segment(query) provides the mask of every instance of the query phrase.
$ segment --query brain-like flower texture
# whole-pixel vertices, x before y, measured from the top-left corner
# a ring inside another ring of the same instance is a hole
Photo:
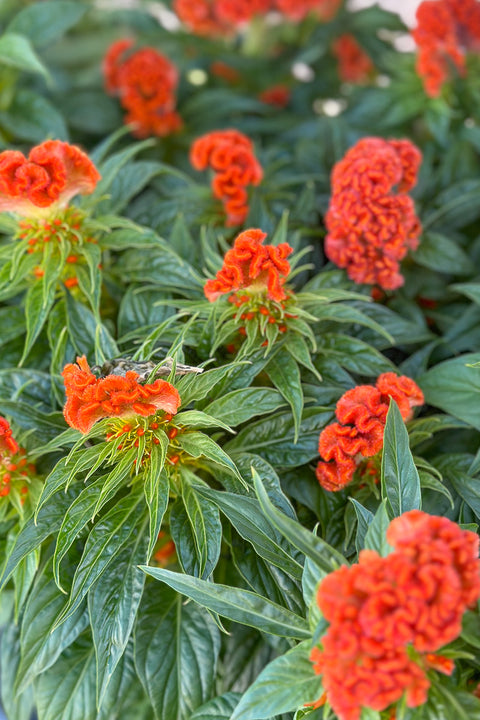
[[[93,163],[84,152],[77,147],[68,143],[56,140],[49,140],[31,149],[27,159],[21,152],[9,150],[0,153],[0,212],[9,211],[25,217],[35,217],[49,215],[67,206],[72,197],[79,194],[89,194],[94,191],[100,176]]]
[[[332,175],[332,196],[325,220],[328,232],[325,243],[325,251],[329,259],[341,268],[345,268],[349,277],[356,282],[376,285],[385,290],[392,290],[402,286],[404,279],[400,272],[400,262],[409,250],[415,250],[418,245],[421,226],[415,212],[413,200],[406,194],[415,184],[421,157],[420,151],[408,140],[386,140],[379,138],[364,138],[348,151],[343,159],[335,165]]]
[[[397,403],[403,419],[407,422],[413,415],[413,409],[423,404],[424,400],[423,393],[415,382],[406,376],[397,376],[392,371],[379,376],[375,387],[370,385],[361,385],[347,391],[339,400],[336,407],[336,415],[338,422],[329,425],[321,432],[319,440],[319,452],[323,460],[318,463],[316,471],[317,478],[324,489],[331,491],[341,490],[352,481],[358,466],[366,458],[371,458],[377,455],[383,447],[383,438],[390,398]]]
[[[176,102],[176,90],[178,83],[178,72],[174,64],[166,57],[153,48],[147,47],[132,51],[134,41],[130,39],[122,39],[114,43],[108,50],[104,60],[104,72],[106,88],[109,93],[119,95],[121,104],[127,112],[124,122],[134,124],[134,134],[138,137],[146,137],[150,135],[165,136],[180,128],[182,124],[181,118],[175,110]]]
[[[169,382],[159,379],[152,383],[142,384],[137,381],[139,376],[136,372],[128,371],[125,376],[110,375],[99,379],[91,372],[85,357],[77,358],[77,364],[67,364],[62,373],[64,380],[67,400],[64,409],[64,415],[68,424],[83,433],[88,433],[96,422],[103,418],[128,418],[136,416],[149,417],[161,410],[170,415],[175,415],[181,402],[178,392]]]
[[[244,222],[248,214],[248,194],[246,188],[250,185],[257,185],[261,182],[263,175],[262,169],[254,153],[253,145],[249,138],[235,129],[230,129],[212,132],[200,137],[193,143],[190,153],[190,160],[194,168],[201,171],[209,167],[214,171],[215,175],[212,184],[213,193],[223,203],[227,218],[226,222],[227,226],[234,226]]]
[[[426,0],[419,5],[416,16],[417,25],[412,34],[418,48],[416,69],[423,81],[426,93],[431,97],[439,96],[442,88],[453,67],[461,76],[466,74],[466,52],[480,52],[480,4],[475,0]]]
[[[318,588],[317,601],[321,611],[330,626],[311,656],[315,672],[323,675],[323,684],[327,698],[340,720],[359,720],[364,706],[380,712],[406,695],[407,707],[415,707],[426,702],[430,682],[426,673],[431,668],[450,675],[454,667],[452,660],[433,654],[460,634],[463,613],[480,598],[480,570],[478,556],[479,537],[474,533],[464,530],[447,518],[432,516],[414,509],[391,521],[386,538],[395,550],[385,558],[373,551],[365,550],[360,553],[359,562],[349,567],[343,566],[323,579]]]
[[[207,298],[211,303],[223,294],[235,292],[242,289],[248,289],[253,292],[266,292],[268,298],[277,301],[285,300],[286,294],[283,286],[290,271],[290,264],[286,258],[294,251],[287,243],[282,243],[277,246],[269,245],[263,245],[263,241],[266,237],[266,233],[258,229],[251,229],[243,232],[237,237],[232,248],[225,254],[223,266],[214,279],[207,281],[204,290]]]

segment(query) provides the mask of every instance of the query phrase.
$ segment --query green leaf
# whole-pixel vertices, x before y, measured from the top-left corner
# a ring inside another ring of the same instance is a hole
[[[233,711],[238,703],[240,697],[240,693],[228,692],[221,696],[215,698],[209,701],[200,707],[191,715],[190,720],[230,720]]]
[[[211,500],[223,512],[241,536],[252,544],[255,550],[261,557],[275,565],[289,574],[295,579],[300,580],[302,576],[302,566],[285,550],[283,539],[263,515],[258,501],[253,498],[226,492],[220,492],[199,485],[196,489],[199,494]]]
[[[218,561],[221,547],[222,529],[217,508],[202,495],[199,487],[192,487],[190,483],[183,481],[181,498],[177,499],[171,510],[170,519],[170,529],[181,565],[186,573],[206,579],[211,575]]]
[[[10,620],[3,629],[1,637],[0,652],[0,670],[2,678],[1,689],[1,699],[2,709],[7,715],[9,720],[25,720],[32,716],[33,706],[33,694],[30,688],[20,694],[14,693],[14,687],[15,677],[18,671],[18,667],[20,654],[18,634],[19,630],[16,624]]]
[[[157,540],[163,518],[168,504],[169,494],[169,480],[167,475],[164,470],[164,465],[166,453],[168,446],[168,440],[166,436],[159,436],[160,441],[160,445],[153,445],[150,456],[144,479],[144,493],[149,512],[150,523],[149,527],[150,531],[150,536],[148,554],[150,556]]]
[[[0,65],[4,65],[28,72],[39,74],[43,76],[47,79],[50,77],[48,71],[39,59],[34,50],[29,40],[20,34],[10,32],[3,34],[0,38]]]
[[[108,565],[99,582],[95,584],[88,597],[88,605],[97,661],[97,692],[98,704],[101,704],[108,685],[128,643],[142,595],[145,582],[145,576],[138,566],[148,561],[149,537],[145,521],[122,547],[122,551],[115,562]]]
[[[142,501],[142,495],[138,492],[128,495],[120,500],[94,527],[89,535],[80,561],[77,567],[68,604],[57,620],[56,626],[58,626],[68,618],[78,607],[89,590],[107,568],[110,563],[115,560],[123,553],[123,549],[133,535],[137,534],[145,509]]]
[[[409,510],[421,508],[421,499],[420,478],[409,447],[408,433],[396,402],[391,399],[384,432],[381,474],[382,495],[387,501],[393,517],[396,517]]]
[[[236,477],[242,481],[242,479],[234,463],[224,450],[208,436],[199,432],[186,432],[177,434],[175,439],[179,446],[188,454],[195,458],[204,457],[224,467],[233,473]]]
[[[266,414],[273,412],[285,404],[283,397],[278,391],[272,388],[252,387],[232,391],[215,400],[204,408],[206,413],[219,418],[228,425],[235,426],[247,421],[256,416]]]
[[[437,365],[419,378],[418,382],[425,395],[425,399],[428,404],[433,405],[469,424],[480,431],[480,414],[478,410],[480,403],[480,370],[467,366],[480,362],[480,353],[470,353],[448,360]]]
[[[444,235],[438,233],[430,232],[423,235],[419,246],[413,256],[416,263],[437,272],[460,275],[472,275],[472,262],[459,245]]]
[[[387,510],[387,502],[385,499],[379,506],[376,513],[371,522],[365,535],[364,548],[374,550],[384,557],[388,555],[392,551],[392,547],[388,543],[386,539],[386,532],[390,523],[390,519]]]
[[[95,663],[95,657],[94,648],[89,634],[84,634],[65,650],[54,665],[44,672],[35,683],[35,696],[37,705],[39,720],[59,720],[59,718],[71,720],[96,720]]]
[[[27,332],[24,349],[20,365],[23,363],[31,350],[47,319],[55,298],[56,283],[52,283],[46,288],[43,282],[36,282],[29,290],[26,295],[25,304],[26,328]]]
[[[193,711],[211,698],[214,686],[220,643],[219,630],[210,616],[192,603],[184,604],[181,596],[164,586],[151,585],[142,602],[135,631],[135,663],[138,675],[152,704],[156,720],[189,720]]]
[[[301,643],[269,664],[242,697],[230,720],[268,720],[274,716],[284,713],[295,711],[308,702],[313,702],[319,699],[323,691],[320,677],[314,674],[313,666],[309,659],[312,646],[311,640]]]
[[[17,14],[8,26],[7,31],[17,33],[29,39],[34,46],[42,47],[47,46],[76,24],[87,10],[87,6],[79,2],[64,0],[44,0],[44,2],[26,7]]]
[[[182,399],[182,403],[186,405],[194,401],[206,398],[209,394],[220,382],[223,379],[239,367],[239,362],[235,362],[210,370],[205,371],[199,375],[188,375],[181,379],[176,385]]]
[[[300,372],[296,361],[290,354],[280,351],[271,359],[265,369],[265,371],[274,385],[288,402],[292,410],[294,425],[294,443],[298,438],[300,425],[303,408],[303,392],[301,382]]]
[[[145,572],[215,613],[235,621],[273,635],[303,639],[311,636],[306,622],[303,618],[276,604],[252,592],[206,581],[200,579],[158,568],[142,567]]]
[[[280,512],[271,502],[256,470],[252,467],[252,472],[255,488],[261,507],[268,519],[289,541],[295,547],[312,560],[321,569],[328,573],[334,571],[339,566],[347,562],[341,554],[322,539],[310,532],[299,523]]]
[[[40,143],[47,137],[63,140],[68,140],[68,131],[63,117],[53,104],[43,96],[28,89],[18,89],[15,93],[14,97],[7,110],[0,111],[0,125],[21,140],[33,143]]]
[[[64,594],[60,592],[55,582],[51,563],[48,563],[38,577],[27,603],[22,621],[21,638],[22,655],[17,675],[18,688],[20,692],[27,687],[34,678],[45,671],[54,664],[64,649],[72,643],[89,624],[89,619],[86,604],[82,604],[72,616],[58,628],[52,631],[52,627],[57,617],[66,605],[66,599]]]
[[[357,526],[356,541],[355,541],[357,552],[358,552],[365,547],[365,537],[369,527],[374,518],[374,516],[372,512],[366,508],[353,497],[348,498],[354,507],[357,518]]]

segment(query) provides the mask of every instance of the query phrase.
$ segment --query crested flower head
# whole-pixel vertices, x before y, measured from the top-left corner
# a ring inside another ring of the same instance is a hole
[[[49,140],[31,149],[27,159],[21,152],[8,150],[0,153],[0,212],[9,211],[25,217],[45,216],[66,207],[73,196],[80,194],[89,194],[93,192],[100,177],[93,163],[84,152],[77,147],[66,142],[55,140]]]
[[[233,30],[230,25],[219,17],[216,11],[216,4],[211,0],[174,0],[173,8],[182,23],[191,31],[199,35],[211,36],[220,35],[227,36],[231,34]]]
[[[205,170],[208,166],[214,171],[215,176],[212,182],[212,187],[214,195],[223,202],[224,207],[227,217],[226,222],[228,226],[238,225],[245,221],[248,214],[248,196],[246,188],[249,185],[257,185],[261,182],[263,175],[262,169],[255,156],[253,145],[249,138],[242,133],[234,129],[210,132],[199,138],[193,143],[190,153],[190,162],[196,170]]]
[[[336,407],[336,416],[339,422],[328,425],[322,432],[319,439],[319,453],[323,459],[317,464],[316,475],[323,488],[329,491],[339,491],[351,482],[358,467],[365,458],[372,458],[380,452],[383,446],[383,436],[391,397],[397,403],[402,417],[406,421],[412,418],[414,407],[423,405],[424,399],[423,393],[416,383],[406,376],[397,376],[393,371],[379,376],[375,386],[361,385],[346,391],[338,401]]]
[[[358,43],[353,35],[349,34],[342,34],[333,44],[332,49],[339,63],[338,70],[340,78],[343,82],[356,83],[362,83],[366,81],[373,70],[374,66],[370,58]]]
[[[426,702],[430,681],[426,674],[428,670],[434,669],[448,675],[454,671],[453,661],[433,653],[460,635],[463,612],[480,598],[480,572],[478,556],[478,535],[462,529],[447,518],[433,516],[414,510],[394,519],[387,530],[387,540],[396,549],[384,558],[370,550],[361,550],[358,563],[349,567],[343,566],[323,579],[318,588],[317,601],[323,615],[330,625],[319,646],[313,649],[311,656],[315,672],[322,675],[327,698],[340,720],[359,720],[363,707],[381,711],[405,696],[407,707],[415,707]]]
[[[241,233],[236,239],[232,248],[225,254],[223,266],[214,279],[207,281],[204,289],[207,299],[212,302],[222,295],[247,288],[251,291],[266,291],[267,298],[278,301],[285,299],[286,293],[283,286],[290,271],[290,264],[286,258],[294,251],[287,243],[282,243],[277,246],[262,244],[267,234],[258,229],[251,229]]]
[[[346,268],[349,278],[358,283],[374,284],[385,290],[399,288],[404,281],[400,271],[400,262],[409,250],[415,250],[418,245],[421,226],[415,213],[413,200],[406,194],[415,184],[421,157],[420,151],[408,140],[386,140],[379,138],[364,138],[357,143],[334,168],[332,175],[332,195],[326,221],[328,232],[325,243],[325,250],[329,259],[340,267]]]
[[[416,69],[423,81],[426,93],[431,97],[439,97],[443,85],[448,78],[453,68],[461,75],[466,75],[466,52],[480,52],[480,4],[475,0],[426,0],[418,6],[416,15],[417,25],[412,34],[418,48]]]
[[[180,116],[175,112],[176,100],[176,90],[178,83],[178,71],[174,64],[166,57],[153,48],[147,47],[129,53],[135,41],[129,39],[116,41],[109,49],[104,60],[104,72],[106,88],[109,93],[119,95],[121,104],[127,112],[125,122],[135,125],[134,134],[139,137],[146,137],[150,135],[164,136],[180,128],[182,124]]]
[[[92,373],[84,356],[77,359],[77,364],[67,364],[62,373],[64,380],[67,400],[64,409],[64,415],[68,424],[83,433],[89,432],[95,422],[103,418],[124,418],[136,416],[148,417],[155,414],[160,410],[171,415],[176,413],[181,402],[178,392],[169,382],[159,379],[151,383],[139,384],[137,372],[128,371],[125,376],[112,375],[99,379]]]
[[[323,21],[329,21],[335,16],[341,3],[341,0],[274,0],[273,4],[275,9],[287,17],[290,21],[298,22],[302,20],[310,13],[316,16]]]

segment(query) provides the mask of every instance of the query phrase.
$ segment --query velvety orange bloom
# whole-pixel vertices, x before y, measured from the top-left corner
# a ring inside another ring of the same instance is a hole
[[[423,81],[426,93],[431,97],[436,97],[440,94],[442,86],[449,76],[452,65],[461,76],[466,73],[466,52],[480,52],[480,4],[475,0],[427,0],[420,4],[416,12],[417,26],[411,33],[418,47],[416,69]]]
[[[234,29],[227,23],[219,18],[216,11],[216,4],[211,0],[174,0],[173,9],[181,21],[194,33],[200,35],[231,35]]]
[[[383,447],[384,428],[391,398],[396,401],[403,419],[407,422],[413,415],[413,408],[422,405],[424,401],[423,393],[415,382],[406,376],[397,376],[393,371],[379,376],[375,387],[368,385],[361,385],[345,392],[336,404],[336,416],[339,422],[328,425],[322,432],[319,439],[319,453],[323,460],[318,463],[316,470],[316,476],[323,488],[329,491],[337,491],[345,487],[352,481],[358,466],[364,459],[377,455]]]
[[[227,216],[226,225],[231,226],[240,224],[245,221],[248,214],[248,196],[246,188],[249,185],[257,185],[261,182],[263,175],[262,169],[255,156],[252,142],[242,133],[233,129],[210,132],[199,138],[193,143],[190,153],[190,162],[196,170],[205,170],[208,166],[216,173],[212,183],[213,194],[222,201]]]
[[[225,254],[223,266],[214,279],[208,280],[205,285],[204,290],[207,299],[212,302],[222,295],[244,289],[267,291],[267,297],[272,300],[279,301],[285,299],[286,293],[283,286],[290,271],[290,264],[286,259],[294,250],[286,243],[282,243],[277,246],[262,244],[267,234],[259,229],[249,229],[238,235],[232,248]]]
[[[270,10],[271,0],[215,0],[214,5],[216,14],[220,21],[236,26],[249,22],[255,15],[264,14]]]
[[[85,356],[77,359],[77,364],[67,364],[62,373],[64,380],[67,400],[64,409],[64,415],[68,424],[83,433],[89,432],[95,422],[103,418],[128,417],[138,415],[147,417],[161,410],[172,415],[176,413],[181,402],[178,392],[169,382],[159,379],[150,384],[140,384],[137,380],[139,376],[136,372],[128,371],[125,376],[110,375],[104,378],[97,379],[90,369]]]
[[[332,49],[334,54],[338,61],[338,71],[342,81],[352,83],[364,83],[375,68],[370,58],[358,43],[353,35],[349,34],[343,34],[333,44]]]
[[[290,89],[286,86],[282,84],[279,84],[272,86],[259,93],[258,97],[263,102],[281,108],[283,108],[287,106],[290,100]]]
[[[341,0],[274,0],[274,8],[278,11],[286,16],[290,20],[297,22],[302,20],[310,13],[315,13],[322,21],[329,21],[335,16],[341,4]]]
[[[8,422],[4,417],[0,417],[0,457],[12,455],[18,452],[20,448],[17,443],[12,436],[12,431]]]
[[[211,73],[215,76],[222,79],[231,84],[236,84],[240,80],[241,76],[238,70],[226,63],[222,61],[215,61],[211,64],[210,69]]]
[[[49,214],[53,211],[66,207],[73,196],[80,194],[91,194],[95,188],[100,176],[93,163],[84,152],[74,145],[56,140],[49,140],[31,149],[28,158],[19,151],[6,150],[0,153],[0,212],[9,211],[28,217]]]
[[[176,100],[176,90],[178,83],[178,72],[175,66],[163,55],[153,48],[148,47],[129,53],[134,43],[130,38],[114,42],[107,52],[104,62],[104,71],[106,88],[110,93],[119,95],[121,104],[127,112],[125,121],[135,126],[134,134],[138,137],[146,137],[150,135],[164,136],[180,128],[182,124],[180,116],[175,112]]]
[[[343,159],[335,165],[332,175],[332,196],[325,220],[328,232],[325,243],[325,251],[329,259],[340,267],[345,268],[350,279],[358,283],[376,284],[383,289],[391,290],[400,287],[405,280],[400,272],[400,262],[409,250],[414,250],[418,245],[421,226],[415,212],[413,200],[406,194],[415,184],[421,157],[420,151],[408,140],[386,140],[379,138],[364,138],[348,151]]]
[[[359,720],[363,706],[381,711],[405,695],[408,708],[425,703],[430,683],[426,675],[426,670],[433,669],[450,675],[454,668],[453,662],[433,652],[459,636],[463,612],[480,598],[480,572],[478,556],[478,536],[461,528],[448,519],[428,515],[420,511],[411,511],[392,521],[387,532],[387,539],[396,550],[386,557],[380,557],[375,551],[365,550],[360,553],[358,563],[349,567],[343,566],[323,579],[318,587],[317,602],[330,627],[322,639],[321,646],[313,649],[311,656],[315,672],[323,675],[323,684],[328,700],[341,720]]]

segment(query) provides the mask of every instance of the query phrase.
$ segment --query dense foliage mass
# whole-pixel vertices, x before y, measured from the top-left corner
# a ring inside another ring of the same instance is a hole
[[[475,0],[424,0],[410,32],[396,16],[376,7],[354,12],[341,0],[175,0],[169,3],[4,0],[0,7],[0,669],[2,706],[11,720],[480,720],[480,567],[478,558],[480,513],[480,3]]]

